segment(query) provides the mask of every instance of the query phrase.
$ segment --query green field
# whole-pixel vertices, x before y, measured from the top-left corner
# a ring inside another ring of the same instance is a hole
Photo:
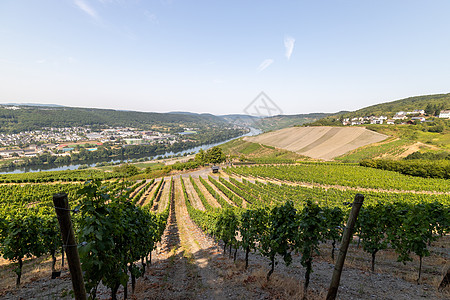
[[[305,157],[294,152],[289,151],[257,143],[245,141],[241,138],[239,138],[226,143],[219,146],[223,149],[225,154],[239,158],[243,157],[250,160],[255,159],[274,160],[274,164],[277,160],[290,160],[309,159]]]

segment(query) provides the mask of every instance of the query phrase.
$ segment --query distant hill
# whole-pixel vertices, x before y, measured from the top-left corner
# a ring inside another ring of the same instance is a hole
[[[174,111],[172,112],[168,112],[171,114],[178,114],[193,115],[199,115],[198,113],[188,112],[178,111]]]
[[[308,114],[286,115],[281,115],[259,119],[255,120],[253,126],[260,129],[265,132],[290,127],[297,125],[301,125],[310,122],[311,122],[328,116],[332,114],[322,113],[312,113]]]
[[[434,106],[441,109],[450,109],[450,93],[448,94],[442,94],[419,96],[411,97],[407,98],[379,104],[366,107],[344,115],[353,116],[359,116],[382,115],[392,115],[400,111],[412,111],[417,109],[421,109],[425,110],[429,105]]]
[[[125,111],[105,109],[63,107],[20,106],[20,109],[14,110],[0,106],[0,132],[16,132],[40,129],[44,127],[54,127],[58,128],[65,127],[85,126],[100,127],[108,126],[117,127],[134,127],[143,129],[164,128],[174,132],[183,127],[214,126],[222,126],[228,124],[226,121],[219,117],[209,114],[181,114]]]
[[[8,106],[23,106],[40,107],[63,107],[65,106],[54,104],[50,104],[32,103],[0,103],[0,107],[1,105]]]
[[[222,115],[218,117],[220,117],[227,122],[242,126],[250,126],[255,127],[255,122],[256,122],[261,118],[255,116],[240,114],[230,114],[228,115]]]
[[[305,124],[312,126],[342,126],[342,123],[338,119],[369,116],[382,116],[393,117],[398,111],[404,111],[425,110],[427,114],[434,115],[439,114],[439,111],[443,109],[450,109],[450,93],[448,94],[442,94],[419,96],[412,97],[374,105],[359,109],[359,110],[348,112],[343,111],[335,114],[331,114],[319,120]]]
[[[97,127],[112,126],[133,127],[145,129],[160,127],[171,128],[175,130],[181,127],[192,127],[208,125],[220,126],[227,125],[234,125],[259,128],[263,131],[275,130],[311,122],[329,115],[324,113],[318,113],[291,115],[282,115],[264,118],[242,114],[214,115],[206,113],[196,113],[180,111],[166,113],[143,112],[124,110],[67,107],[53,104],[19,103],[0,104],[0,132],[12,133],[40,129],[44,127],[52,127],[59,128],[64,127],[87,126]]]

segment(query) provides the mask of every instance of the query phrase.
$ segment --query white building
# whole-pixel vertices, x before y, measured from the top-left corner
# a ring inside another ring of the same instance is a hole
[[[402,120],[407,119],[406,115],[405,114],[401,114],[397,113],[393,118],[395,120]]]
[[[411,119],[412,121],[417,120],[421,121],[419,122],[424,122],[425,120],[425,118],[423,117],[412,117]]]
[[[439,116],[439,118],[450,118],[450,110],[441,110]]]
[[[380,118],[374,118],[376,119],[372,119],[370,122],[370,124],[383,124],[383,122],[384,120]]]

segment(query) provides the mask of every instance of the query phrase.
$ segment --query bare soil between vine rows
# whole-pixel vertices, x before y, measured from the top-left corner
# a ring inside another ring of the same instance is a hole
[[[138,279],[136,289],[130,299],[301,299],[304,269],[300,264],[300,255],[294,255],[293,263],[288,267],[279,259],[270,281],[265,280],[269,268],[269,260],[253,252],[250,257],[248,270],[244,270],[244,253],[238,250],[236,263],[229,256],[228,250],[224,255],[222,245],[203,233],[193,222],[188,215],[181,188],[180,179],[176,177],[174,206],[171,212],[168,224],[161,243],[152,254],[152,262],[143,277]],[[375,272],[370,272],[370,257],[354,244],[350,247],[342,276],[337,299],[450,299],[450,286],[441,291],[437,289],[443,274],[450,265],[450,236],[446,236],[433,244],[431,248],[431,256],[424,258],[424,272],[420,284],[416,284],[418,262],[417,258],[405,265],[396,262],[395,252],[383,251],[378,254]],[[51,280],[48,260],[40,265],[36,259],[27,261],[22,287],[14,288],[15,278],[13,265],[0,260],[0,299],[70,299],[71,280],[67,269],[63,270],[62,277]],[[314,258],[313,268],[308,299],[325,299],[334,266],[330,256],[331,244],[324,244],[321,248],[321,255]],[[98,292],[98,299],[110,299],[110,291],[101,285]],[[168,180],[161,198],[162,209],[168,201]],[[194,188],[189,188],[189,194],[196,196]],[[123,299],[123,290],[119,289],[118,298]]]

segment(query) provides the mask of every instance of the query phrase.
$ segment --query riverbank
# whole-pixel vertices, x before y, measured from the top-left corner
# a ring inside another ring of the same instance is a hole
[[[57,165],[58,164],[47,164],[32,166],[11,168],[1,170],[0,174],[13,174],[48,171],[53,171],[76,170],[82,168],[91,168],[96,167],[98,163],[104,163],[113,165],[125,162],[132,162],[144,158],[149,158],[148,154],[139,156],[133,156],[123,160],[113,159],[114,158],[109,159],[88,161],[80,163],[73,163]],[[205,144],[177,152],[170,151],[156,156],[158,159],[150,159],[139,162],[154,163],[160,163],[166,159],[171,158],[169,165],[179,161],[186,161],[196,153],[201,149],[206,150],[212,147],[217,146],[235,139],[246,136],[253,136],[261,133],[261,130],[254,128],[249,128],[250,130],[248,133],[229,139],[217,143]]]

